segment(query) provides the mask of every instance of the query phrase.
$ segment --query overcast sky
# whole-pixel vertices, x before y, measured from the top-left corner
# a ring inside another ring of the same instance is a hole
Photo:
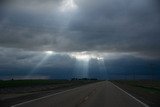
[[[70,65],[75,66],[76,59],[72,57],[74,53],[81,53],[85,52],[85,54],[92,56],[91,58],[99,56],[106,60],[110,60],[115,63],[120,62],[120,59],[133,59],[144,64],[148,62],[156,62],[160,60],[160,7],[159,9],[160,4],[159,0],[2,0],[0,6],[0,72],[1,76],[7,72],[6,76],[12,71],[18,73],[23,72],[16,69],[20,68],[26,69],[25,72],[31,72],[34,67],[32,66],[37,66],[40,61],[44,59],[46,55],[46,51],[52,51],[57,54],[53,57],[45,59],[47,63],[40,65],[42,69],[46,68],[45,71],[49,71],[50,68],[58,69],[58,66],[65,68],[62,70],[57,70],[57,72],[62,72],[67,74],[64,69],[68,68],[72,72],[68,73],[68,77],[71,77],[71,74],[74,74],[74,67],[71,68]],[[132,65],[134,63],[130,62]]]

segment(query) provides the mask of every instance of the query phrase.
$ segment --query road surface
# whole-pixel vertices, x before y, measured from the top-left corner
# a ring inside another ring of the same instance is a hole
[[[134,97],[124,91],[110,82],[108,81],[102,81],[104,82],[100,82],[83,86],[69,90],[58,93],[40,98],[26,102],[22,103],[12,106],[13,107],[148,107],[148,106]]]

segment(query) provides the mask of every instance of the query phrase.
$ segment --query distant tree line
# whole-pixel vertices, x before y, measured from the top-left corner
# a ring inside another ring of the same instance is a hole
[[[96,78],[73,78],[70,80],[99,80]]]

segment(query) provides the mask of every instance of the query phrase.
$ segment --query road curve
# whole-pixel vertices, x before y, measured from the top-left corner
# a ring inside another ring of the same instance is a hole
[[[83,86],[73,89],[58,93],[40,98],[26,102],[22,103],[12,106],[13,107],[147,107],[149,106],[145,104],[132,96],[115,85],[108,81],[102,81],[104,82],[100,82]]]

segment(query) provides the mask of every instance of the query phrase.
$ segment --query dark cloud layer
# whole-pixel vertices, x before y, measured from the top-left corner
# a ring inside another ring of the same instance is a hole
[[[0,51],[0,79],[12,79],[10,78],[20,79],[28,77],[31,78],[48,79],[46,78],[55,79],[68,79],[82,75],[84,66],[79,65],[80,64],[84,65],[82,64],[85,62],[76,62],[78,61],[76,59],[65,54],[66,55],[55,54],[57,55],[51,55],[47,60],[43,60],[46,55],[42,52],[36,52],[30,51],[30,52],[17,49],[13,49],[9,48],[7,49],[1,48]],[[120,55],[120,57],[115,58],[116,54],[111,56],[114,58],[105,58],[103,63],[98,61],[97,59],[91,59],[89,62],[87,70],[87,75],[89,78],[108,79],[134,79],[132,78],[141,79],[148,79],[152,77],[154,77],[154,79],[159,79],[160,77],[159,67],[160,65],[160,60],[145,59],[133,56],[128,54]],[[80,68],[77,69],[77,63]],[[40,64],[41,62],[41,66],[35,67]]]
[[[67,51],[71,52],[74,51],[94,51],[117,52],[137,52],[144,55],[159,56],[160,52],[160,29],[160,12],[158,6],[157,1],[145,0],[136,0],[132,1],[126,0],[91,0],[74,0],[78,8],[74,11],[70,12],[69,11],[61,12],[60,9],[62,7],[62,0],[53,0],[41,1],[37,0],[31,1],[21,1],[17,0],[10,2],[6,3],[1,11],[0,19],[0,47],[9,47],[20,48],[26,50],[42,50]]]
[[[99,50],[97,51],[116,52],[137,52],[142,53],[148,55],[156,55],[160,54],[160,29],[160,12],[156,5],[156,1],[146,0],[136,0],[132,1],[124,0],[101,0],[99,1],[95,0],[91,2],[90,0],[74,0],[78,8],[73,12],[60,12],[59,8],[62,1],[56,1],[58,0],[50,1],[51,0],[44,1],[40,1],[36,0],[32,1],[18,1],[18,0],[14,2],[6,3],[1,11],[0,20],[0,30],[1,34],[0,39],[0,43],[1,47],[12,47],[33,50],[43,50],[48,49],[58,51],[92,51]]]
[[[89,77],[105,79],[110,75],[110,78],[116,78],[120,79],[124,78],[124,75],[128,75],[128,78],[132,78],[133,71],[135,71],[137,75],[146,77],[152,75],[151,71],[153,71],[149,65],[154,64],[155,75],[159,76],[160,42],[160,4],[159,0],[86,0],[73,0],[72,4],[67,4],[67,0],[4,0],[0,2],[0,78],[9,76],[10,79],[13,76],[19,78],[33,72],[36,66],[38,66],[31,76],[36,76],[36,78],[71,78],[75,76],[75,67],[77,62],[76,59],[71,56],[73,52],[86,52],[98,55],[99,54],[105,54],[103,67],[107,68],[107,72],[101,68],[103,66],[95,59],[91,59],[89,63],[88,73]],[[47,54],[44,51],[52,51],[51,50],[57,53],[46,59]],[[39,67],[38,64],[43,60],[44,60]]]

